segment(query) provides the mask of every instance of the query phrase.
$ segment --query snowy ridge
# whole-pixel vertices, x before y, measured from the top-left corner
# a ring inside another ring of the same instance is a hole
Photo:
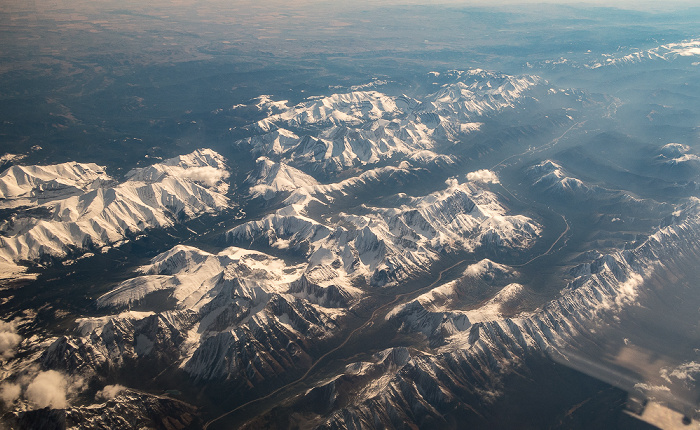
[[[203,213],[219,211],[227,207],[229,203],[224,194],[228,186],[222,181],[228,177],[223,157],[211,150],[203,149],[188,155],[177,157],[159,164],[131,171],[126,181],[115,186],[87,190],[80,194],[39,205],[48,214],[44,217],[16,215],[0,227],[0,264],[6,272],[21,270],[16,264],[21,261],[37,262],[46,258],[63,258],[72,252],[79,252],[94,247],[98,248],[124,240],[128,235],[142,232],[150,228],[159,228],[171,226],[179,220],[190,219]],[[95,171],[95,175],[100,182],[101,175]]]
[[[287,275],[282,274],[286,266],[280,261],[265,254],[233,247],[224,250],[217,254],[211,254],[189,246],[179,245],[153,258],[150,265],[141,268],[143,275],[124,282],[96,300],[99,307],[124,306],[134,304],[155,291],[166,290],[170,291],[175,301],[174,309],[199,311],[213,299],[212,291],[224,276],[229,276],[234,269],[250,272],[250,278],[268,281],[252,288],[260,291],[247,294],[267,294],[285,291],[276,285],[291,282],[300,276],[301,265]]]
[[[420,111],[435,112],[440,115],[448,117],[451,121],[466,127],[471,125],[468,121],[473,118],[512,107],[527,94],[527,91],[545,82],[541,78],[534,76],[526,76],[516,77],[488,72],[478,69],[465,72],[459,71],[451,71],[448,76],[452,82],[444,84],[438,91],[427,96],[418,110]]]
[[[363,172],[357,176],[346,179],[337,183],[323,184],[301,187],[293,191],[283,202],[284,207],[276,212],[280,214],[291,214],[306,215],[309,207],[313,204],[329,205],[337,199],[346,198],[352,195],[380,184],[387,185],[400,185],[408,181],[418,178],[420,174],[426,173],[425,169],[415,168],[406,162],[401,162],[398,167],[390,166],[372,169]]]
[[[250,186],[249,192],[252,198],[261,197],[267,200],[271,199],[280,192],[287,191],[292,191],[299,188],[317,185],[318,183],[314,178],[307,174],[284,163],[276,163],[266,157],[261,157],[256,160],[256,167],[254,172],[250,174],[246,181]]]
[[[272,100],[271,95],[262,95],[253,99],[254,105],[259,111],[263,111],[274,114],[280,113],[285,111],[289,108],[287,100],[277,101]],[[239,106],[246,106],[244,105],[236,105]]]
[[[591,187],[579,179],[569,176],[560,165],[550,160],[546,160],[530,168],[528,173],[535,178],[534,185],[545,188],[549,192],[566,195],[581,194],[588,194],[597,191],[608,191],[597,187]]]
[[[36,201],[41,199],[60,198],[84,192],[102,186],[112,180],[105,172],[105,168],[92,163],[85,163],[70,162],[53,165],[37,166],[11,166],[0,174],[0,208],[15,207],[31,203],[29,199]]]
[[[690,39],[682,41],[666,44],[647,49],[642,49],[630,50],[627,54],[613,53],[615,54],[607,53],[599,54],[592,60],[590,55],[584,60],[576,60],[569,58],[562,57],[552,60],[546,60],[540,63],[540,64],[554,67],[564,65],[575,68],[582,68],[595,70],[607,67],[622,67],[652,61],[660,61],[669,62],[685,58],[693,60],[700,55],[700,39]],[[694,61],[692,65],[696,65]]]
[[[280,155],[289,151],[299,145],[301,137],[292,132],[283,128],[279,128],[264,134],[251,137],[242,140],[238,144],[244,144],[252,147],[255,153],[258,154]]]
[[[127,363],[140,359],[151,360],[164,365],[170,365],[173,357],[178,357],[180,349],[186,339],[183,335],[193,325],[195,317],[191,311],[158,313],[150,312],[126,312],[108,317],[84,319],[80,321],[83,336],[60,336],[41,354],[40,361],[43,367],[88,378],[93,377],[97,369],[107,366],[117,371]]]
[[[356,125],[368,120],[374,120],[391,116],[402,112],[400,107],[401,103],[395,99],[376,91],[355,91],[345,94],[335,94],[331,96],[312,99],[292,107],[285,111],[267,118],[258,122],[257,126],[264,131],[270,131],[275,123],[284,123],[289,127],[298,128],[310,125],[327,125],[350,124]]]
[[[671,61],[683,57],[695,57],[700,56],[700,39],[692,39],[685,41],[661,45],[657,47],[646,50],[642,50],[619,57],[611,55],[606,55],[604,59],[584,65],[587,68],[594,69],[607,66],[617,66],[636,63],[648,60],[658,60]]]
[[[191,181],[204,187],[213,189],[219,193],[224,194],[228,189],[228,183],[224,181],[229,175],[227,170],[226,161],[221,155],[210,149],[199,149],[189,154],[177,156],[159,163],[147,167],[134,169],[126,174],[126,178],[132,182],[154,183],[163,181],[166,176]]]
[[[655,158],[665,166],[672,169],[680,168],[689,170],[692,176],[696,176],[700,170],[700,157],[696,154],[692,153],[692,148],[687,145],[676,143],[670,143],[662,146],[660,154]]]
[[[574,345],[597,325],[615,317],[620,311],[636,304],[645,280],[679,255],[692,259],[699,254],[700,208],[696,200],[684,209],[684,218],[677,224],[660,229],[637,248],[599,256],[589,263],[582,264],[571,271],[578,276],[569,283],[562,297],[529,314],[524,314],[514,318],[496,319],[470,324],[463,312],[430,312],[417,300],[398,307],[391,317],[405,321],[405,328],[443,340],[436,354],[402,351],[403,363],[388,369],[377,369],[381,362],[378,356],[372,362],[349,365],[343,373],[307,392],[307,399],[318,399],[318,393],[324,393],[335,411],[315,423],[313,428],[334,429],[348,428],[350,424],[359,429],[375,428],[379,422],[386,426],[399,426],[408,422],[419,425],[427,419],[440,421],[443,413],[458,407],[470,409],[495,401],[501,389],[501,378],[523,364],[527,358],[541,356],[545,350],[553,353],[569,345]],[[336,402],[341,397],[327,393],[368,390],[371,386],[373,391],[365,391],[369,396],[357,396],[342,404]],[[444,330],[429,330],[431,320],[441,324]],[[520,288],[508,288],[503,295],[508,296]],[[382,353],[399,352],[399,348]]]
[[[553,197],[576,201],[577,203],[590,202],[620,205],[631,212],[635,212],[637,216],[656,216],[660,213],[669,213],[673,210],[672,206],[664,202],[660,203],[652,199],[642,199],[626,191],[606,188],[601,186],[588,183],[572,176],[559,164],[550,160],[546,160],[526,170],[528,175],[532,181],[533,185]]]
[[[118,428],[159,428],[164,421],[174,428],[182,428],[201,425],[197,417],[197,408],[183,401],[164,396],[154,395],[128,389],[119,385],[106,386],[105,391],[98,392],[97,402],[86,406],[71,406],[60,409],[61,422],[67,428],[97,429]],[[57,410],[49,408],[23,411],[14,416],[10,414],[4,418],[11,428],[39,428],[46,427],[47,423],[55,423],[57,419]],[[118,393],[115,397],[110,396],[110,388]]]
[[[240,144],[252,146],[254,154],[279,157],[286,162],[298,167],[319,165],[323,170],[335,172],[354,166],[373,164],[397,154],[409,155],[417,151],[433,148],[434,142],[426,126],[419,123],[395,120],[391,122],[385,121],[374,122],[363,128],[354,128],[343,126],[332,126],[322,130],[316,135],[305,135],[301,137],[284,129],[278,129],[269,133],[245,139]]]
[[[247,244],[258,242],[266,246],[282,249],[303,250],[312,266],[332,266],[349,278],[362,277],[372,285],[392,284],[422,271],[439,258],[440,252],[461,249],[473,250],[481,246],[516,250],[529,248],[539,234],[541,228],[533,221],[521,215],[509,216],[494,194],[471,184],[450,180],[446,189],[421,197],[405,197],[407,203],[397,208],[363,207],[365,214],[352,214],[340,213],[331,223],[317,221],[304,215],[303,209],[292,204],[258,221],[250,221],[227,232],[228,241],[235,244]],[[306,202],[310,199],[299,199],[299,191],[291,197]]]
[[[351,364],[346,369],[346,373],[310,390],[304,399],[322,405],[323,410],[333,410],[331,414],[319,417],[311,426],[316,429],[344,429],[401,428],[407,424],[422,428],[449,428],[451,424],[444,420],[444,412],[458,410],[461,416],[479,417],[479,406],[488,404],[496,399],[500,381],[493,376],[499,372],[499,364],[486,358],[468,358],[457,354],[453,357],[436,356],[399,347],[376,353],[370,361]]]
[[[402,330],[420,332],[429,338],[434,346],[444,343],[446,337],[466,330],[475,323],[502,319],[501,306],[519,299],[523,290],[523,286],[513,282],[519,274],[512,268],[484,259],[467,267],[458,279],[441,285],[419,296],[412,301],[398,306],[386,315],[386,320],[401,320]],[[496,294],[477,307],[465,305],[464,300],[474,295],[467,287],[481,284],[488,291],[499,290]],[[474,309],[464,310],[469,307]]]
[[[406,96],[394,97],[375,91],[358,91],[310,99],[260,121],[249,129],[261,133],[239,141],[238,145],[251,147],[255,155],[264,155],[307,171],[311,168],[328,172],[336,172],[352,167],[371,165],[395,156],[410,157],[421,151],[432,151],[441,144],[459,142],[460,136],[478,131],[482,124],[474,119],[516,106],[528,99],[529,92],[545,83],[541,78],[530,76],[515,77],[477,70],[451,71],[440,78],[445,82],[438,91],[417,100]],[[414,161],[426,161],[427,152]]]
[[[590,262],[574,267],[570,272],[577,277],[567,285],[561,298],[548,303],[541,310],[509,319],[499,319],[493,311],[493,305],[506,303],[523,290],[518,284],[509,284],[491,299],[473,311],[431,307],[429,299],[439,292],[428,292],[411,304],[401,305],[390,314],[389,318],[400,318],[411,314],[407,310],[419,303],[425,310],[424,316],[450,311],[455,315],[465,315],[492,314],[486,321],[460,325],[469,336],[453,332],[454,336],[443,338],[448,343],[441,349],[448,351],[458,348],[470,348],[474,341],[474,332],[495,324],[506,334],[512,335],[515,326],[525,334],[523,338],[528,345],[548,349],[563,345],[575,338],[577,333],[586,331],[587,327],[627,306],[634,304],[641,285],[660,264],[658,256],[668,254],[692,245],[688,239],[680,241],[680,236],[700,222],[700,218],[696,216],[687,222],[660,230],[637,248],[600,256]],[[437,291],[454,293],[453,289],[442,286]],[[454,316],[442,318],[442,325]]]
[[[346,313],[337,307],[348,307],[362,295],[359,290],[347,284],[333,272],[309,269],[307,263],[289,267],[282,261],[263,253],[230,247],[214,255],[192,247],[179,245],[153,258],[150,264],[141,268],[142,275],[123,282],[97,300],[97,305],[104,308],[155,307],[155,311],[128,311],[96,318],[83,318],[78,321],[80,336],[59,338],[44,354],[43,361],[50,367],[63,368],[73,362],[76,368],[65,369],[89,375],[105,363],[118,368],[132,358],[155,359],[178,365],[196,379],[230,378],[255,382],[278,375],[309,360],[307,353],[309,342],[333,336],[337,319]],[[148,300],[150,295],[166,293],[169,299]]]

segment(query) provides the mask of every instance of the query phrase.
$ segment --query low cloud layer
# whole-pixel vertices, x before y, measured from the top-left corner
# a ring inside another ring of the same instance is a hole
[[[0,400],[6,407],[10,407],[18,400],[26,401],[30,409],[38,409],[48,407],[56,409],[68,408],[72,399],[85,388],[84,380],[80,377],[71,377],[54,370],[40,371],[34,365],[24,374],[17,378],[15,382],[4,382],[0,384]],[[117,393],[124,387],[118,386],[108,386],[107,394]]]
[[[187,178],[194,181],[202,183],[210,187],[214,186],[222,180],[228,175],[226,171],[209,166],[203,167],[196,167],[185,169],[180,173],[181,177]]]
[[[107,385],[101,390],[96,393],[96,400],[109,400],[113,399],[123,391],[127,388],[121,385],[117,384],[115,385]]]
[[[700,363],[693,361],[686,362],[675,368],[662,368],[660,372],[661,375],[666,381],[671,382],[681,381],[689,387],[695,387],[700,377]],[[674,381],[670,378],[676,379]]]
[[[499,183],[498,176],[492,171],[485,169],[481,169],[483,170],[478,170],[467,174],[467,180],[472,181],[478,182],[493,183]]]
[[[39,372],[32,382],[28,385],[25,394],[26,399],[34,406],[38,408],[50,407],[53,408],[64,408],[68,406],[67,398],[68,382],[64,375],[53,370],[43,372]]]
[[[18,400],[21,394],[21,387],[19,384],[7,383],[3,383],[0,387],[0,400],[7,406],[11,405],[17,400]]]
[[[0,357],[4,359],[8,359],[14,356],[17,347],[22,340],[22,337],[16,333],[16,329],[14,324],[10,322],[0,321]]]

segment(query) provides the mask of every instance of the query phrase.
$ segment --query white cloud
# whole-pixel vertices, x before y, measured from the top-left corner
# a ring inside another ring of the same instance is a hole
[[[22,337],[16,333],[15,324],[2,321],[0,321],[0,357],[7,359],[12,357],[15,353],[16,348],[22,340]]]
[[[635,388],[643,392],[657,391],[666,392],[670,392],[670,388],[667,387],[663,385],[652,385],[644,383],[638,383],[634,385],[634,389]]]
[[[15,402],[20,397],[21,391],[21,387],[19,384],[7,383],[3,383],[0,387],[0,399],[5,405],[9,406]]]
[[[102,400],[110,400],[114,398],[127,388],[121,385],[117,384],[115,385],[107,385],[101,390],[96,393],[96,399]]]
[[[202,167],[196,167],[185,169],[184,168],[178,176],[202,183],[210,187],[212,187],[229,175],[225,170],[219,169],[209,166]]]
[[[472,181],[490,183],[499,183],[498,175],[492,171],[485,169],[467,173],[467,180]]]
[[[67,398],[68,382],[64,375],[53,370],[43,372],[39,372],[32,382],[27,387],[25,394],[26,399],[33,405],[38,408],[50,407],[55,408],[64,408],[68,406]]]
[[[695,379],[700,373],[700,363],[699,363],[693,361],[684,363],[673,370],[669,375],[681,380],[691,381],[695,382],[697,380]]]

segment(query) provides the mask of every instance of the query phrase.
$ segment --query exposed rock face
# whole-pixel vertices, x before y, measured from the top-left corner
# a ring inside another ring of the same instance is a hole
[[[60,430],[69,428],[102,429],[133,428],[167,430],[178,430],[186,428],[194,428],[202,425],[198,417],[197,408],[184,402],[166,397],[156,396],[127,390],[116,397],[103,403],[86,406],[72,407],[65,409],[54,409],[46,408],[18,413],[14,416],[4,415],[12,428],[23,429],[39,428]]]

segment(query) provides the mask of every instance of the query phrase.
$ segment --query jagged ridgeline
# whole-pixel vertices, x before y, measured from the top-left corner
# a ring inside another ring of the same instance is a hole
[[[93,164],[83,164],[75,162],[43,166],[12,166],[0,174],[0,205],[3,209],[14,210],[0,225],[0,276],[7,277],[15,276],[24,270],[18,263],[36,264],[49,260],[83,255],[89,251],[97,251],[143,233],[148,229],[167,227],[202,214],[219,211],[230,205],[226,194],[229,174],[223,157],[212,150],[202,149],[190,154],[173,158],[151,166],[130,171],[121,183],[107,175],[104,167]]]
[[[123,178],[110,177],[106,166],[77,162],[39,166],[13,165],[0,174],[0,207],[5,215],[0,226],[0,266],[5,277],[36,276],[25,288],[38,288],[48,271],[59,280],[75,261],[85,262],[145,238],[168,236],[168,245],[144,251],[138,266],[107,279],[90,279],[88,307],[63,313],[61,326],[38,330],[29,312],[4,326],[6,370],[1,388],[6,421],[18,428],[62,421],[67,427],[96,428],[137,426],[163,428],[411,428],[511,427],[529,418],[536,428],[556,424],[567,411],[574,411],[604,385],[551,362],[593,351],[608,353],[596,333],[655,299],[662,281],[698,256],[697,237],[700,207],[688,183],[678,186],[671,202],[658,197],[666,182],[644,194],[628,188],[605,159],[595,159],[606,179],[594,180],[574,159],[618,100],[580,90],[563,90],[534,75],[513,76],[476,69],[428,73],[422,86],[401,88],[377,81],[363,88],[310,97],[297,104],[263,95],[233,109],[262,117],[244,127],[245,138],[226,143],[229,150],[202,149],[128,172]],[[671,172],[690,182],[700,167],[690,145],[664,143],[639,156],[651,182]],[[681,353],[662,359],[642,379],[677,393],[693,380],[668,376],[689,366]],[[249,155],[253,167],[233,176],[238,161],[228,153]],[[57,396],[37,396],[39,386],[50,386]],[[188,225],[206,215],[200,234]],[[547,386],[523,389],[542,378],[553,381]],[[519,403],[513,399],[524,392],[533,398]],[[623,396],[616,391],[605,398],[617,401]],[[177,225],[192,233],[178,237]],[[632,383],[628,389],[652,390]]]

